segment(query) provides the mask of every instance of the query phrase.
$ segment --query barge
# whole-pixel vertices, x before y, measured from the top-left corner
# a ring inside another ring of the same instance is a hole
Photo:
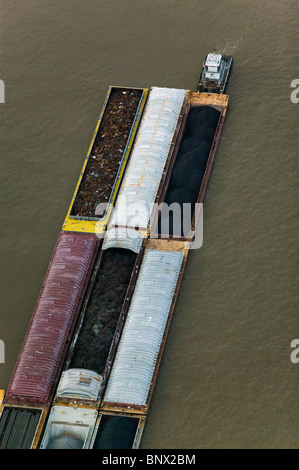
[[[227,84],[233,61],[233,56],[218,54],[214,52],[208,54],[203,64],[202,70],[198,86],[197,91],[201,92],[224,93]]]
[[[110,86],[107,93],[90,145],[88,149],[78,181],[62,228],[65,231],[104,233],[110,216],[128,159],[149,90],[145,89]]]
[[[6,393],[1,397],[0,448],[54,449],[59,448],[110,449],[139,448],[185,268],[194,237],[228,106],[229,96],[222,93],[204,93],[187,90],[153,87],[149,89],[109,87],[107,95],[73,196],[53,253],[29,327]],[[174,203],[181,209],[187,204],[192,208],[187,225],[163,212]],[[94,184],[94,178],[104,181],[107,171],[107,153],[111,159],[111,177],[106,186]],[[119,126],[128,114],[125,133]],[[107,204],[99,210],[98,202]],[[171,226],[165,227],[165,218]],[[111,144],[116,137],[117,146]],[[110,131],[109,140],[104,139]]]

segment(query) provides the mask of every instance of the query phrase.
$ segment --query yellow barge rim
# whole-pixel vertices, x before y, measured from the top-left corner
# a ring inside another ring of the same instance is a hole
[[[134,87],[135,90],[142,90],[143,92],[136,115],[129,139],[126,146],[126,150],[122,162],[122,164],[119,169],[109,202],[108,207],[104,217],[99,219],[95,218],[85,218],[87,219],[74,218],[70,216],[71,211],[82,179],[101,121],[104,114],[109,97],[112,89],[119,88],[125,89],[130,89],[130,87],[123,87],[109,86],[107,94],[93,135],[84,162],[69,208],[62,227],[62,230],[67,231],[90,233],[94,233],[100,236],[103,236],[107,228],[108,223],[111,216],[112,212],[118,192],[125,170],[133,144],[139,124],[147,98],[149,92],[149,88],[140,88]]]

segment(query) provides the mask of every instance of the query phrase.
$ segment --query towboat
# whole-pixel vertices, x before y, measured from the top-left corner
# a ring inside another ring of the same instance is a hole
[[[233,60],[232,56],[218,54],[214,52],[207,55],[205,60],[203,66],[197,90],[198,92],[219,93],[217,94],[223,93],[227,84],[228,79]]]

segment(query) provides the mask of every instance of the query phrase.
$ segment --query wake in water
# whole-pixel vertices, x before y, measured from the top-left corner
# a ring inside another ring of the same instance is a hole
[[[223,48],[221,49],[220,53],[228,55],[235,55],[236,51],[239,50],[242,44],[244,39],[243,36],[241,36],[234,41],[233,42],[227,39],[225,44]]]

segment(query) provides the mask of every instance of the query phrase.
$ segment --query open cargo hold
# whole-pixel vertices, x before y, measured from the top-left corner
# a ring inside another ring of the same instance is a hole
[[[177,126],[181,116],[183,106],[186,100],[186,90],[153,87],[150,92],[140,125],[137,134],[128,165],[123,179],[110,223],[111,226],[118,226],[136,228],[147,231],[151,210],[151,206],[155,201],[161,178],[167,163],[170,160]]]
[[[142,88],[110,87],[108,91],[84,164],[62,230],[72,231],[97,232],[102,233],[105,229],[111,213],[134,140],[141,115],[147,98],[148,90]]]
[[[198,215],[199,205],[196,212],[196,205],[203,202],[221,131],[228,104],[228,95],[217,95],[190,93],[188,103],[185,109],[184,117],[174,153],[174,161],[164,181],[159,203],[166,204],[151,218],[154,222],[151,228],[151,236],[156,237],[160,236],[189,239],[194,232],[195,225],[195,219]]]
[[[37,444],[38,438],[45,420],[45,411],[38,408],[27,408],[8,406],[4,406],[0,420],[0,449],[26,449],[35,448]]]
[[[101,411],[128,411],[145,414],[148,408],[154,384],[158,370],[181,279],[186,257],[184,252],[177,252],[146,249],[125,323],[101,406]]]
[[[4,398],[5,396],[5,392],[4,390],[0,390],[0,413],[1,413],[3,405]]]
[[[90,448],[97,449],[138,449],[139,447],[146,420],[145,416],[131,414],[113,413],[100,413],[96,424],[90,446]]]
[[[89,448],[90,442],[98,414],[96,409],[73,406],[66,406],[54,405],[51,409],[43,434],[39,448],[42,449],[76,449]]]
[[[133,273],[134,273],[137,256],[133,251],[116,248],[101,251],[100,261],[82,318],[81,326],[77,333],[70,351],[70,359],[67,366],[68,369],[78,368],[91,370],[99,374],[103,377],[108,356],[117,326],[119,322],[128,287]]]
[[[74,328],[92,270],[94,261],[99,247],[99,241],[96,235],[61,232],[58,238],[36,305],[5,397],[5,403],[49,404],[53,395],[69,345]]]

